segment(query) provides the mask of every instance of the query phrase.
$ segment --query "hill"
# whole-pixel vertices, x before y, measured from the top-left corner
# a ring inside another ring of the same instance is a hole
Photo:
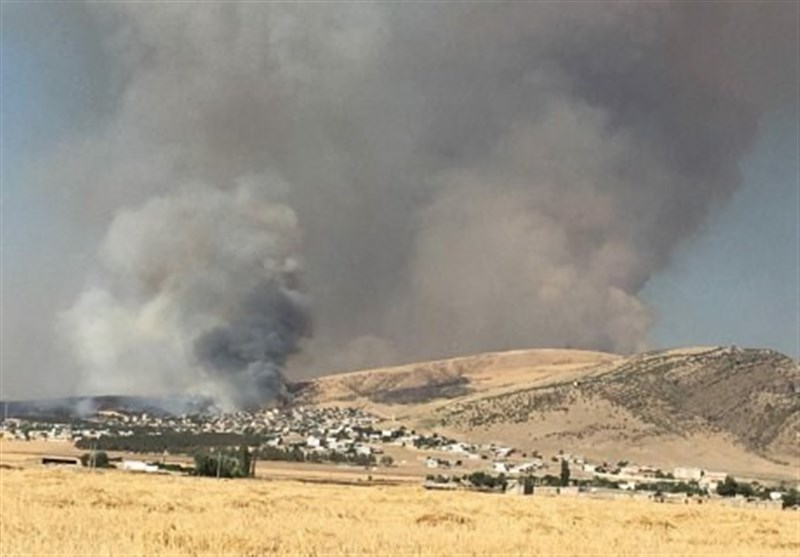
[[[704,347],[652,352],[626,357],[603,353],[568,350],[532,350],[495,353],[329,376],[295,386],[297,401],[308,404],[355,405],[392,419],[403,420],[420,429],[432,429],[476,440],[507,443],[523,449],[566,450],[598,458],[630,459],[667,465],[690,464],[748,473],[788,475],[799,463],[797,433],[800,422],[800,399],[798,395],[798,364],[788,356],[769,350],[728,347]]]

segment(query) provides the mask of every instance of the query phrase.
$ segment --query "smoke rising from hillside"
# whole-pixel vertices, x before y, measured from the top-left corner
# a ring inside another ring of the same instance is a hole
[[[296,216],[289,207],[266,199],[271,184],[253,179],[229,191],[212,190],[198,185],[148,200],[141,208],[119,212],[113,221],[100,251],[104,272],[97,286],[84,292],[72,309],[63,315],[61,327],[77,349],[92,389],[99,392],[125,392],[139,385],[161,385],[172,389],[199,388],[227,408],[249,407],[284,394],[283,372],[287,357],[297,350],[300,340],[311,332],[306,297],[298,288],[298,264],[294,256],[297,240]]]
[[[91,5],[116,74],[114,117],[106,128],[61,151],[52,162],[60,186],[83,205],[73,208],[89,226],[101,227],[113,216],[90,285],[61,321],[91,388],[133,390],[145,382],[167,390],[202,383],[234,405],[251,404],[279,392],[283,367],[308,335],[313,312],[315,334],[296,361],[301,374],[503,348],[566,346],[628,352],[644,347],[653,316],[638,295],[648,279],[669,264],[671,255],[740,184],[738,161],[751,145],[762,111],[796,99],[796,5],[790,4],[409,4],[171,4]]]

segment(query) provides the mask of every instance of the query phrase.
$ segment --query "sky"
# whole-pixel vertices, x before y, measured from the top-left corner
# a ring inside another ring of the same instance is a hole
[[[527,109],[519,106],[529,89],[492,92],[492,84],[513,72],[521,62],[509,62],[497,74],[475,79],[476,98],[452,96],[451,88],[464,88],[455,77],[452,84],[409,61],[418,56],[412,52],[406,60],[404,42],[372,68],[370,40],[379,45],[385,25],[405,40],[404,30],[412,28],[424,37],[424,24],[414,19],[415,15],[389,13],[386,22],[373,23],[384,15],[356,12],[352,27],[367,30],[330,39],[342,61],[320,61],[321,67],[336,69],[336,76],[315,68],[317,61],[291,66],[300,101],[284,101],[279,93],[275,112],[303,114],[294,120],[265,117],[265,126],[290,130],[286,143],[335,160],[329,167],[295,163],[269,136],[253,130],[255,139],[243,145],[246,152],[255,142],[278,154],[265,156],[290,186],[268,186],[270,192],[288,190],[288,194],[270,194],[265,211],[286,210],[297,218],[307,261],[306,282],[317,324],[313,340],[293,338],[279,359],[300,351],[290,377],[325,372],[324,360],[337,370],[487,349],[526,348],[526,337],[533,339],[529,345],[558,344],[620,351],[693,345],[732,345],[771,348],[797,358],[800,355],[798,258],[800,258],[797,103],[769,106],[758,117],[753,142],[735,164],[741,173],[741,185],[726,189],[686,224],[686,232],[670,232],[675,238],[666,249],[653,239],[641,246],[644,271],[636,265],[622,279],[599,279],[584,295],[593,297],[607,287],[616,293],[616,280],[629,298],[621,303],[626,309],[603,309],[611,302],[587,303],[585,326],[570,321],[552,323],[559,332],[552,334],[514,313],[516,294],[528,292],[527,287],[515,283],[508,287],[508,305],[489,296],[483,285],[496,280],[502,286],[512,275],[529,273],[532,281],[550,284],[538,271],[512,264],[505,257],[496,259],[495,273],[474,271],[474,280],[481,284],[452,288],[452,277],[464,275],[457,261],[451,271],[431,270],[430,259],[448,257],[473,261],[474,253],[453,246],[454,237],[468,237],[483,250],[503,251],[497,246],[515,246],[513,236],[531,226],[538,227],[537,237],[561,237],[562,233],[573,239],[584,233],[549,227],[539,213],[530,218],[496,200],[484,200],[476,180],[524,181],[526,172],[535,172],[514,157],[524,144],[540,150],[539,134],[560,145],[564,134],[564,149],[585,149],[577,153],[595,153],[593,145],[574,147],[575,140],[560,128],[551,130],[538,121],[527,130],[506,124],[506,115],[519,115]],[[137,288],[115,274],[102,256],[98,262],[98,247],[119,245],[113,230],[126,229],[116,221],[121,211],[145,202],[140,212],[128,214],[135,223],[147,226],[157,218],[145,195],[115,195],[113,201],[106,201],[104,190],[80,184],[97,180],[95,162],[83,163],[84,152],[120,138],[131,145],[122,163],[110,162],[108,169],[128,168],[134,163],[140,140],[146,146],[151,128],[160,125],[158,110],[148,111],[156,123],[137,126],[136,98],[149,102],[174,92],[161,82],[171,74],[155,72],[151,81],[119,76],[128,61],[124,56],[109,48],[103,34],[105,28],[83,9],[48,3],[26,6],[21,4],[2,4],[2,395],[14,397],[66,394],[87,389],[131,389],[130,382],[86,382],[80,366],[96,365],[97,355],[80,352],[75,336],[63,333],[63,323],[82,334],[98,315],[116,315],[138,301],[126,293]],[[406,171],[382,160],[382,152],[401,153],[398,158],[428,166],[412,177],[426,186],[399,195],[393,184],[383,202],[360,182],[382,175],[387,183],[401,182]],[[326,104],[330,98],[303,92],[304,78],[313,84],[318,77],[323,88],[348,99],[347,87],[337,81],[342,73],[365,83],[363,97],[351,92],[352,101],[338,100],[334,112]],[[474,205],[465,206],[463,193],[454,198],[452,191],[470,192],[481,213],[496,215],[510,224],[501,230],[474,228],[468,234],[461,227],[461,218],[469,223]],[[551,253],[550,245],[534,248],[535,266],[560,265],[568,272],[589,268],[579,259]],[[362,204],[385,216],[385,228],[354,216],[352,221],[364,227],[356,232],[327,213],[345,214]],[[426,94],[422,101],[402,83],[396,99],[382,106],[384,89],[398,90],[381,73],[385,67],[397,74],[407,70],[410,81]],[[617,107],[614,100],[591,98],[589,92],[577,96],[607,109],[609,120],[630,118],[633,138],[648,127]],[[424,324],[443,329],[436,317],[446,313],[451,320],[467,321],[497,311],[486,318],[491,334],[481,327],[452,326],[452,335],[428,332]],[[386,125],[396,130],[409,122],[407,135],[353,140],[343,131]],[[462,110],[474,112],[472,104],[501,97],[509,108],[476,116],[473,123],[456,124]],[[349,268],[368,260],[370,271],[351,274],[341,257],[316,238],[330,234],[356,262]],[[359,150],[358,161],[369,169],[341,170],[355,163],[330,146],[320,126],[330,126],[333,139]],[[170,189],[143,186],[142,191],[155,192],[181,210],[200,210],[191,195],[188,202]],[[637,327],[597,334],[583,330],[628,314]],[[451,138],[471,133],[471,126],[498,128],[498,134],[455,147]],[[151,29],[149,16],[134,12],[119,15],[122,26],[143,30],[144,38]],[[171,122],[158,130],[158,137],[177,137],[179,143],[196,124]],[[374,311],[354,310],[342,318],[343,309],[362,299],[367,306],[373,296],[393,299]],[[435,315],[415,310],[414,300],[430,304],[430,300],[457,292],[437,306]],[[580,106],[560,109],[568,120],[571,114],[593,123],[597,118]],[[474,165],[458,161],[473,160],[491,142],[507,145]],[[533,203],[522,188],[509,185],[510,204]],[[240,164],[256,168],[260,176],[264,169],[248,160],[239,161],[238,153],[218,160],[220,166]],[[294,296],[294,271],[280,271],[278,280],[291,297]],[[515,56],[514,46],[482,45],[492,56]],[[522,308],[548,317],[553,309],[540,299]],[[417,116],[417,104],[440,103],[435,116]],[[110,306],[99,308],[89,303],[100,284]],[[142,168],[158,167],[160,159],[142,147]],[[216,83],[216,61],[197,72],[210,83]],[[208,315],[189,312],[178,298],[182,319],[210,320]],[[584,214],[580,204],[552,209],[560,215]],[[362,237],[373,235],[388,246],[378,254]],[[544,91],[561,87],[561,78],[541,77]],[[171,53],[174,47],[158,38],[146,46]],[[206,146],[186,148],[177,158],[203,155]],[[240,118],[222,102],[212,115],[228,114],[228,118]],[[606,143],[627,149],[628,137],[622,134]],[[323,176],[331,179],[329,190],[315,189],[313,184]],[[132,247],[125,244],[120,249],[153,249],[147,238]],[[585,172],[607,172],[604,158]],[[430,62],[431,65],[452,63],[459,53]],[[407,222],[389,215],[406,212],[417,215]],[[147,367],[140,356],[120,364]],[[579,20],[570,23],[594,31],[594,24]],[[339,112],[353,121],[342,123],[329,114]],[[295,256],[274,255],[284,267]],[[208,99],[187,99],[198,107],[209,105]],[[223,87],[219,93],[221,99],[238,95]],[[187,268],[172,271],[177,278],[189,276]],[[430,277],[441,275],[451,282],[439,285]],[[292,34],[292,25],[274,25],[284,33]],[[171,180],[185,178],[175,170],[165,174]],[[529,337],[508,331],[530,327]],[[421,337],[403,341],[404,329]],[[247,195],[247,187],[237,185],[236,196]],[[125,125],[135,129],[129,136],[117,127]],[[470,297],[467,310],[458,295]],[[180,388],[181,382],[163,382],[171,388]],[[156,346],[171,358],[170,347]],[[660,253],[649,262],[648,249]],[[499,324],[507,314],[509,330]],[[254,110],[270,110],[254,101]],[[174,144],[166,143],[157,147],[163,152]],[[148,314],[149,302],[136,315]],[[598,150],[598,157],[618,157]],[[123,157],[112,149],[107,158]],[[553,180],[560,181],[564,171],[558,170]],[[198,295],[194,290],[185,294],[187,300]],[[474,47],[467,42],[459,46],[466,51]],[[249,230],[247,222],[233,232]],[[65,180],[52,180],[63,171]],[[491,38],[491,22],[484,17]],[[392,265],[408,270],[408,277]],[[577,46],[575,57],[585,56]],[[239,282],[238,275],[224,279]],[[375,158],[374,168],[365,159]],[[144,169],[143,182],[151,177]],[[163,25],[168,35],[170,21]],[[431,342],[446,348],[431,348]],[[330,347],[345,345],[342,351]]]
[[[654,344],[665,347],[692,345],[731,345],[773,348],[797,359],[800,353],[798,335],[798,258],[799,244],[798,125],[794,118],[775,113],[765,121],[753,150],[741,163],[745,183],[731,200],[712,215],[704,230],[680,250],[671,267],[654,278],[645,290],[645,296],[658,310],[658,319],[651,333]]]

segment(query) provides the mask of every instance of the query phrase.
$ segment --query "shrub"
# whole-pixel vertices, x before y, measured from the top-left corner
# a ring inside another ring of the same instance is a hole
[[[744,496],[749,498],[755,496],[755,491],[752,485],[748,483],[739,483],[738,485],[737,494]]]
[[[792,508],[800,504],[800,495],[796,489],[791,489],[782,496],[782,508]]]
[[[476,488],[498,489],[505,491],[507,485],[507,481],[505,475],[501,474],[497,477],[495,477],[490,474],[480,471],[471,474],[465,477],[466,480]]]
[[[251,461],[249,451],[246,446],[242,446],[238,451],[219,451],[214,454],[207,454],[199,453],[194,456],[195,466],[194,475],[199,476],[233,478],[249,477],[251,473],[251,469],[250,465]]]
[[[730,497],[735,496],[738,490],[738,484],[735,479],[731,476],[726,476],[725,480],[717,486],[717,494],[724,497]]]
[[[701,495],[705,494],[705,490],[699,487],[698,482],[677,482],[677,483],[662,481],[655,482],[638,484],[635,490],[644,491],[653,491],[657,494],[672,493],[685,493],[688,495]]]
[[[83,453],[80,458],[81,462],[84,467],[105,468],[109,468],[113,466],[110,463],[108,455],[105,451],[94,451],[89,453]]]

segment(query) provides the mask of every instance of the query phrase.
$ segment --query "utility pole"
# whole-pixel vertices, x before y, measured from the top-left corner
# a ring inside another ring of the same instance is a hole
[[[219,450],[217,450],[217,478],[218,480],[221,476],[221,455],[219,454]]]

